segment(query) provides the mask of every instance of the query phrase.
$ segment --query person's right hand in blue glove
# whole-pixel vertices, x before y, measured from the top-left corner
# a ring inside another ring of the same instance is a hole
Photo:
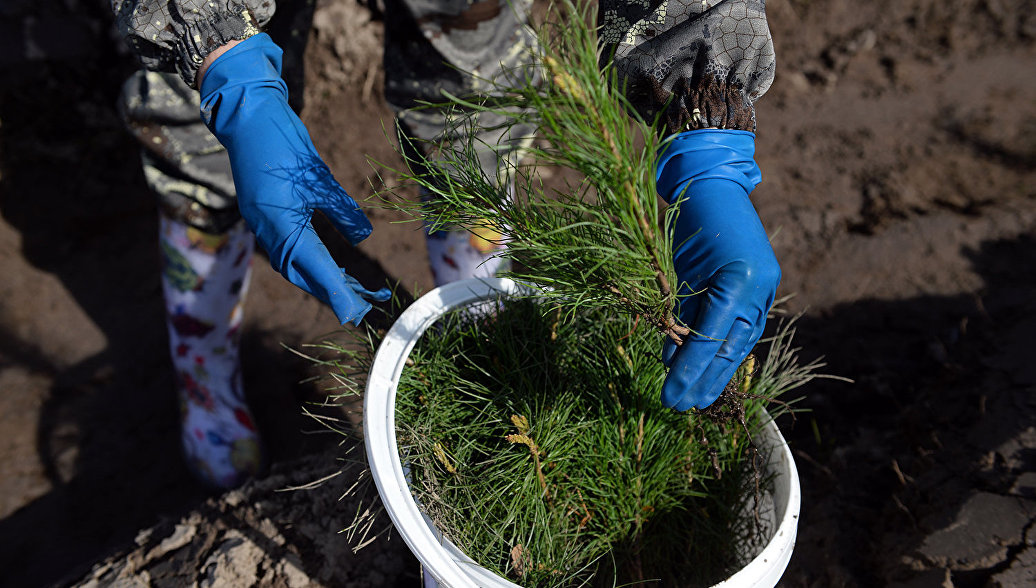
[[[753,158],[755,135],[747,131],[706,129],[677,134],[661,148],[656,164],[658,193],[671,205],[680,206],[674,230],[674,264],[680,283],[678,317],[692,332],[679,347],[669,339],[663,349],[663,359],[670,369],[661,392],[662,403],[679,411],[706,407],[714,402],[759,339],[780,279],[780,270],[767,235],[748,196],[762,177]]]
[[[311,223],[312,212],[319,209],[354,246],[372,232],[371,224],[355,202],[338,183],[318,154],[304,125],[287,103],[287,87],[280,75],[282,52],[266,34],[257,34],[221,52],[200,72],[201,114],[206,124],[228,151],[241,214],[270,258],[271,263],[286,279],[330,306],[340,322],[358,324],[372,306],[367,300],[383,301],[389,298],[390,290],[369,291],[339,267],[317,235]]]

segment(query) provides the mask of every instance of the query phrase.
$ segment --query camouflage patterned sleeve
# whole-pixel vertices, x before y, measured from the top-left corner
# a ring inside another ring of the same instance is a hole
[[[774,50],[765,15],[765,0],[601,0],[599,16],[605,55],[613,55],[617,73],[626,86],[626,92],[635,109],[648,121],[659,115],[670,133],[707,127],[755,131],[755,113],[753,103],[770,87],[775,71]]]
[[[390,104],[401,109],[409,108],[421,101],[441,102],[443,90],[461,95],[486,89],[485,79],[505,83],[507,74],[528,63],[531,49],[536,45],[536,33],[527,25],[532,0],[386,0],[386,48],[385,57],[386,79],[386,95]]]
[[[188,85],[193,86],[197,71],[204,58],[215,49],[232,40],[242,40],[257,34],[273,15],[275,8],[275,0],[111,0],[118,30],[146,68],[153,71],[177,72]]]

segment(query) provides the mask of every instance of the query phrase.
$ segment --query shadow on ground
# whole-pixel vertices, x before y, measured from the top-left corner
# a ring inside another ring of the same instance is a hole
[[[933,296],[891,301],[866,300],[837,306],[819,316],[801,319],[798,338],[805,357],[826,356],[826,371],[855,379],[854,385],[820,381],[810,387],[800,406],[811,411],[781,423],[796,452],[804,489],[799,541],[785,583],[789,585],[884,585],[913,577],[913,568],[927,569],[931,578],[951,577],[954,586],[982,586],[1010,568],[1025,545],[1024,531],[1036,518],[1033,484],[1022,477],[1036,469],[1033,432],[1036,421],[1036,365],[1031,360],[1031,335],[1036,329],[1036,268],[1036,238],[1025,234],[1015,239],[986,242],[978,249],[964,252],[985,282],[978,295]]]

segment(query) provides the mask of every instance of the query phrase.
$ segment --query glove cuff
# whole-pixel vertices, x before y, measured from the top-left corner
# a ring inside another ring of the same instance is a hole
[[[720,129],[702,129],[677,134],[670,137],[659,150],[656,162],[656,191],[671,205],[683,195],[688,182],[706,179],[723,179],[732,181],[740,185],[749,194],[761,180],[761,171],[754,160],[755,134],[748,131]]]
[[[238,88],[243,93],[260,89],[269,89],[281,94],[286,102],[288,97],[287,85],[281,77],[281,71],[283,52],[266,33],[260,33],[245,40],[225,52],[213,62],[206,72],[200,90],[202,119],[209,128],[219,136],[216,130],[219,126],[219,107],[224,98],[223,94]],[[234,112],[244,104],[235,104]]]

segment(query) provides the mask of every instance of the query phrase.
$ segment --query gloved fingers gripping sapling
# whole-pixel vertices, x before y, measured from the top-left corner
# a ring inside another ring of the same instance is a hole
[[[242,216],[268,254],[272,265],[289,281],[329,305],[341,323],[359,323],[371,307],[370,301],[385,301],[391,294],[387,288],[374,291],[366,289],[337,265],[313,228],[311,220],[314,211],[319,209],[351,244],[356,245],[370,234],[372,227],[362,210],[337,182],[317,152],[304,125],[288,105],[286,85],[280,75],[282,52],[266,34],[258,34],[238,44],[215,59],[206,72],[201,83],[201,115],[207,126],[226,148],[230,159]]]
[[[661,149],[657,163],[657,190],[670,205],[679,207],[674,229],[673,259],[679,282],[679,320],[693,332],[678,346],[669,339],[663,346],[663,359],[670,368],[661,392],[662,403],[679,411],[707,407],[717,399],[738,368],[760,338],[780,280],[780,270],[767,235],[748,196],[762,177],[754,159],[754,134],[744,131],[709,129],[682,133],[671,138]]]

